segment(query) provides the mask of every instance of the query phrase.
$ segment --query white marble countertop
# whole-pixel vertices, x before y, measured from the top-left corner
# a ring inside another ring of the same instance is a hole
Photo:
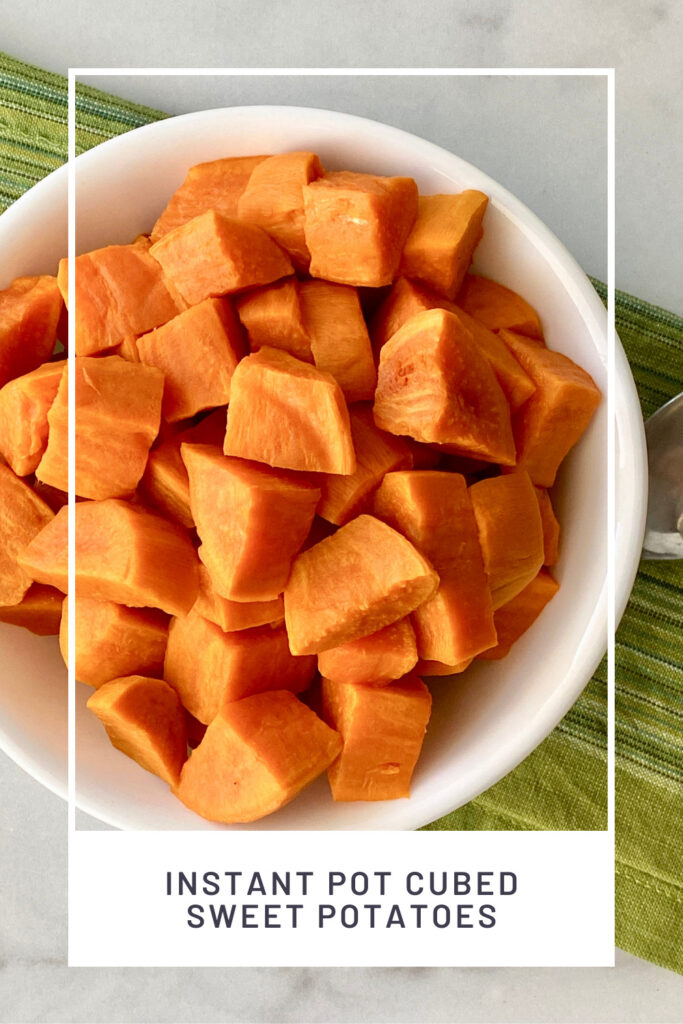
[[[0,0],[1,47],[12,55],[62,73],[69,66],[266,66],[617,66],[617,286],[682,314],[680,132],[683,121],[682,10],[677,0],[610,0],[599,7],[590,0],[548,4],[534,0],[433,1],[419,9],[403,0],[377,0],[369,24],[367,4],[296,0],[273,6],[239,0],[230,3],[120,0],[116,3],[32,0],[30,12]],[[681,1021],[683,978],[618,951],[616,969],[268,969],[103,970],[66,969],[66,806],[0,754],[0,863],[2,874],[0,928],[0,1021],[104,1021]],[[601,79],[412,79],[408,90],[401,79],[316,79],[101,79],[92,83],[173,113],[210,106],[273,102],[331,107],[386,121],[445,146],[489,173],[527,203],[562,239],[586,271],[604,280],[606,273],[605,84]]]

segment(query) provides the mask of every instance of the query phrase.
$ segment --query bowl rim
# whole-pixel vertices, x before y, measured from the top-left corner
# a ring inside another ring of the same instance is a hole
[[[445,159],[466,178],[473,174],[494,205],[498,205],[534,235],[546,261],[563,284],[589,330],[603,364],[608,368],[607,318],[604,305],[584,271],[555,234],[524,203],[479,168],[446,149],[402,129],[358,115],[312,107],[257,105],[211,108],[163,118],[109,139],[75,158],[77,167],[87,172],[88,164],[102,158],[103,149],[110,151],[169,130],[169,125],[205,119],[288,116],[307,120],[307,127],[354,126],[410,145],[420,158],[442,164]],[[614,332],[615,378],[607,382],[612,394],[611,413],[614,418],[619,482],[622,492],[614,517],[618,555],[615,559],[614,585],[616,626],[626,606],[637,571],[644,531],[647,502],[647,460],[644,427],[635,384],[621,342]],[[580,696],[607,648],[607,618],[609,581],[606,577],[583,635],[585,642],[564,678],[564,685],[545,700],[527,731],[513,738],[502,754],[498,752],[478,776],[477,789],[465,801],[455,801],[458,807],[480,795],[513,770],[545,739]],[[22,749],[0,724],[0,747],[26,772],[57,795],[67,800],[66,759],[64,776],[57,775]],[[62,190],[66,197],[68,165],[63,165],[38,182],[5,211],[2,218],[21,219],[27,207]],[[403,825],[383,824],[376,828],[403,831],[419,828],[454,810],[441,789],[431,797],[422,797],[419,813],[410,814],[409,804],[402,810]],[[76,807],[107,824],[127,830],[131,827],[94,802],[77,794]]]

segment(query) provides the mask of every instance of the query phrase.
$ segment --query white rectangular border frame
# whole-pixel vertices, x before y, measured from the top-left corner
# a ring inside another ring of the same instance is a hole
[[[608,724],[607,729],[608,837],[614,861],[615,843],[615,636],[616,624],[615,601],[615,417],[614,394],[615,354],[615,68],[609,68],[318,68],[152,68],[69,67],[68,72],[68,244],[69,275],[68,288],[69,308],[75,309],[75,275],[72,269],[75,252],[76,196],[75,182],[76,134],[76,82],[79,77],[106,76],[210,76],[223,77],[278,76],[392,76],[469,77],[521,76],[604,77],[607,81],[607,342],[608,389],[607,394],[608,441],[607,466],[608,478],[607,533],[608,600],[607,605],[607,654]],[[68,584],[70,608],[68,620],[68,741],[67,780],[68,808],[68,864],[76,830],[75,773],[75,618],[71,608],[75,586],[75,408],[70,402],[68,413]],[[75,318],[69,317],[68,385],[70,394],[74,395],[75,373]],[[614,879],[611,891],[612,920],[614,921]]]

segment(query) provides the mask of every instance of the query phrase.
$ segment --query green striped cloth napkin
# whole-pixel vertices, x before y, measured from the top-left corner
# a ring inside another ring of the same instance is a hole
[[[617,638],[616,751],[617,815],[617,942],[623,949],[683,973],[683,648],[681,602],[683,563],[643,563]],[[472,802],[427,827],[431,829],[530,830],[606,828],[606,677],[603,663],[570,712],[547,739],[512,773]],[[5,208],[42,177],[65,161],[67,149],[67,80],[0,54],[0,209]],[[683,319],[617,292],[617,326],[632,367],[646,417],[683,387]],[[101,141],[167,115],[84,87],[77,88],[78,152],[83,152]],[[593,282],[604,300],[605,286]]]

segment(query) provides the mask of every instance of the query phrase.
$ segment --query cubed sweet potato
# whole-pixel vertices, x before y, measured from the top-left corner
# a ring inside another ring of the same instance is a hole
[[[377,426],[392,433],[409,436],[419,441],[446,445],[453,452],[507,465],[515,465],[515,453],[509,405],[487,360],[474,343],[471,334],[456,315],[444,309],[433,309],[416,314],[401,327],[381,349],[377,388],[374,403],[374,416]]]
[[[291,651],[296,654],[317,653],[373,633],[410,613],[436,590],[439,578],[431,565],[406,538],[373,516],[360,515],[342,527],[333,535],[301,553],[295,561],[284,593],[285,615]]]
[[[87,706],[103,723],[113,745],[144,768],[173,786],[179,782],[181,770],[187,758],[187,730],[184,710],[177,695],[169,685],[160,679],[132,675],[106,682],[88,699]]]
[[[230,408],[224,446],[225,454],[266,463],[273,467],[310,472],[349,474],[355,471],[356,465],[347,406],[341,388],[332,376],[278,349],[264,348],[240,361],[233,376]]]
[[[303,188],[305,211],[305,240],[311,255],[310,272],[312,276],[339,283],[359,286],[380,287],[391,283],[397,272],[404,244],[417,215],[417,187],[413,179],[405,177],[385,177],[346,171],[328,172]]]
[[[260,227],[226,217],[212,209],[166,234],[153,245],[150,252],[187,304],[194,305],[207,298],[229,294],[251,287],[266,284],[292,274],[292,264],[285,252]]]
[[[282,593],[290,573],[292,562],[308,534],[320,495],[319,489],[306,478],[239,459],[224,456],[219,449],[209,446],[182,444],[181,454],[188,471],[190,487],[190,505],[201,543],[199,556],[210,572],[214,588],[222,596],[235,601],[272,601]]]
[[[203,739],[183,768],[176,794],[187,806],[205,818],[226,823],[244,823],[259,819],[279,809],[293,799],[303,788],[326,769],[341,750],[341,737],[289,691],[276,691],[256,695],[225,705],[207,729]]]
[[[422,746],[431,711],[431,694],[418,676],[408,676],[386,687],[371,687],[322,679],[323,713],[325,720],[341,734],[343,742],[342,752],[327,771],[333,799],[337,801],[362,800],[378,800],[404,798],[410,796],[410,783]]]
[[[209,725],[224,704],[261,692],[286,689],[299,693],[309,685],[316,671],[316,658],[311,656],[294,657],[289,650],[286,630],[283,625],[273,626],[268,625],[227,633],[192,610],[188,615],[172,619],[169,628],[163,676],[177,690],[185,707],[201,722]]]

